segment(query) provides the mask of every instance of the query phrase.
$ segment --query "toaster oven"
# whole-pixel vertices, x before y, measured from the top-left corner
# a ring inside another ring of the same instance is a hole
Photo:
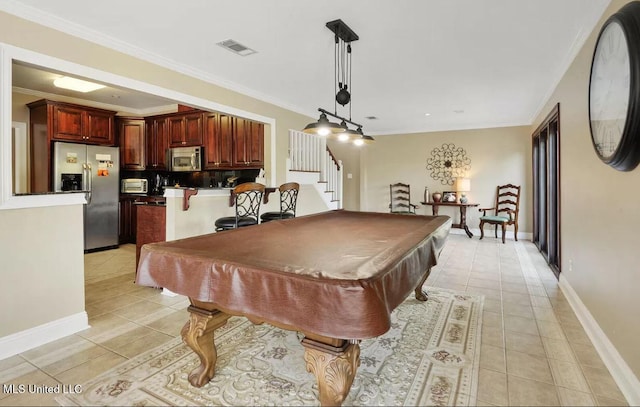
[[[148,179],[130,178],[128,179],[121,179],[121,193],[127,193],[146,194],[148,191]]]

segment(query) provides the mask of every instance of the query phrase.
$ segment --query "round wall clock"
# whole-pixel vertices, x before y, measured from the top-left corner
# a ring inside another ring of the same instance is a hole
[[[603,162],[618,170],[629,171],[635,168],[640,161],[640,1],[635,1],[626,5],[606,20],[598,36],[592,62],[589,89],[589,114],[591,137],[595,151]]]

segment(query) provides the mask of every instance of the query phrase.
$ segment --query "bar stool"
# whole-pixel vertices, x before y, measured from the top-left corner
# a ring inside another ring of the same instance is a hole
[[[259,209],[264,195],[265,187],[263,184],[252,182],[237,185],[233,190],[235,205],[235,216],[218,218],[215,222],[215,228],[216,232],[254,225],[258,224],[259,216]]]
[[[262,223],[268,222],[273,220],[295,218],[297,197],[299,190],[299,183],[294,182],[282,184],[279,188],[280,198],[280,211],[276,211],[263,213],[260,217]]]

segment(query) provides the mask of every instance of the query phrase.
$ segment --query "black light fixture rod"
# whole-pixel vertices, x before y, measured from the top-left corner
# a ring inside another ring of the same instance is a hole
[[[357,127],[363,127],[362,125],[357,123],[338,115],[335,113],[333,113],[321,108],[318,108],[318,112],[319,111],[327,115],[329,115],[337,119],[339,119],[351,124]]]

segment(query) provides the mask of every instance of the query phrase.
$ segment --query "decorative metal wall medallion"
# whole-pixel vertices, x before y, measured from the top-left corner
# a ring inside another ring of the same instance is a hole
[[[427,161],[426,169],[430,171],[430,175],[433,179],[438,180],[444,185],[453,185],[456,177],[465,177],[470,168],[471,159],[467,157],[466,152],[463,148],[457,147],[452,143],[445,143],[440,147],[434,148],[431,152],[431,156]]]

